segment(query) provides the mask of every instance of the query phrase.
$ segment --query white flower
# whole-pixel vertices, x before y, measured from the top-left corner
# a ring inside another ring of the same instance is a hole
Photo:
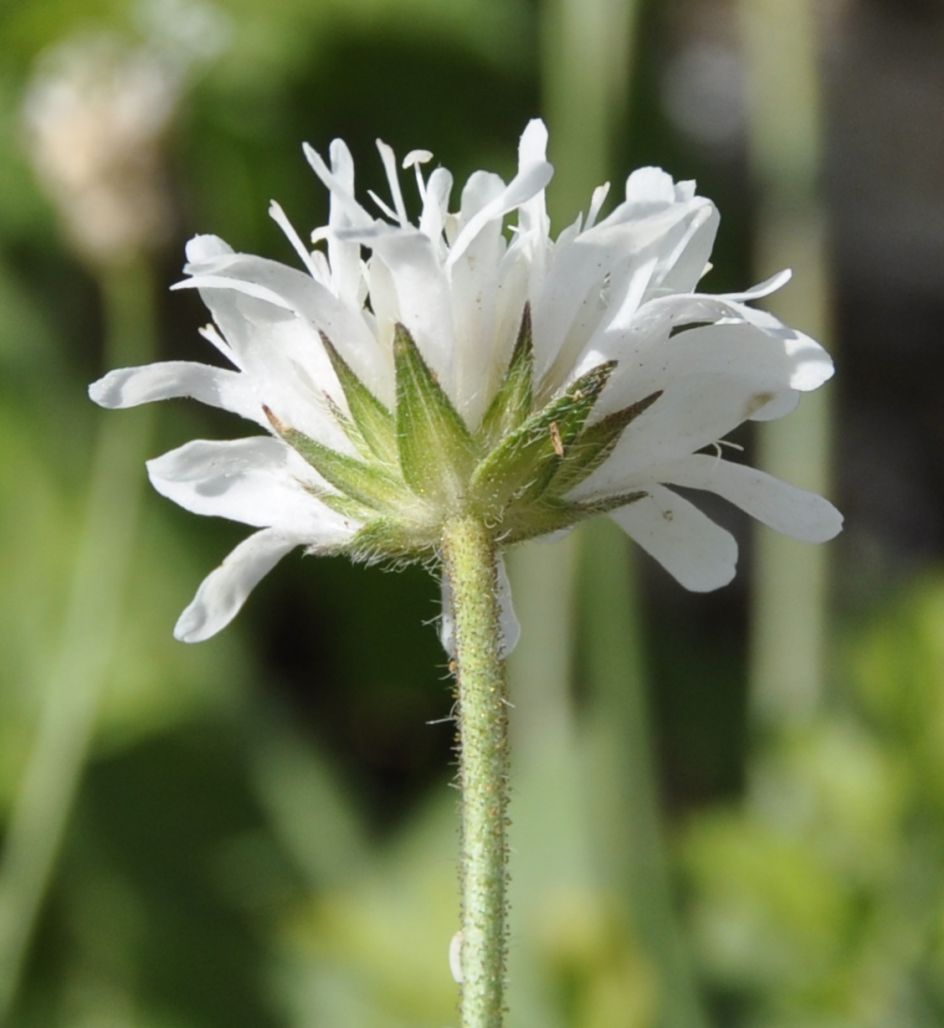
[[[501,544],[564,529],[595,513],[607,513],[689,590],[715,590],[734,576],[736,541],[672,487],[712,491],[779,531],[809,541],[824,541],[840,531],[841,517],[827,501],[722,457],[717,442],[742,422],[780,417],[833,374],[830,358],[816,342],[745,304],[783,285],[785,273],[741,295],[711,296],[695,291],[707,264],[719,218],[713,204],[657,168],[643,168],[628,177],[623,198],[603,217],[607,186],[595,190],[588,212],[552,241],[543,195],[553,171],[545,156],[547,131],[533,120],[521,137],[518,172],[509,184],[490,172],[473,173],[451,212],[452,175],[444,168],[421,172],[431,154],[414,150],[402,164],[415,174],[421,207],[418,223],[411,223],[391,148],[377,143],[391,190],[387,200],[371,194],[380,218],[356,200],[352,158],[343,141],[331,143],[329,164],[307,146],[308,161],[331,194],[329,225],[312,233],[313,251],[300,239],[276,203],[269,210],[298,253],[304,271],[234,251],[216,236],[198,236],[188,245],[187,286],[198,288],[216,323],[202,333],[237,370],[176,361],[112,372],[91,387],[92,398],[107,408],[187,396],[254,420],[266,434],[225,442],[192,442],[148,463],[156,489],[193,512],[231,518],[259,528],[206,579],[177,625],[178,638],[196,642],[225,627],[258,580],[292,547],[393,560],[435,557],[443,519],[468,509],[488,520]],[[509,605],[505,646],[512,646],[516,628]]]

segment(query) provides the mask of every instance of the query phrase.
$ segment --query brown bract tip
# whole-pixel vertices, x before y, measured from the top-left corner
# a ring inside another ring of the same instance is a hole
[[[281,435],[288,430],[288,426],[265,404],[262,405],[263,412],[275,431]]]

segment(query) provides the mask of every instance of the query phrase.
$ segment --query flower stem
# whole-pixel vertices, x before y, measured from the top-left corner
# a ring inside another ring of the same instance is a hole
[[[455,631],[461,800],[461,841],[460,880],[462,911],[462,975],[461,1028],[502,1028],[504,1007],[503,1000],[506,955],[508,756],[508,714],[499,607],[495,540],[484,524],[474,517],[459,517],[445,525],[442,542],[444,564],[451,588]]]

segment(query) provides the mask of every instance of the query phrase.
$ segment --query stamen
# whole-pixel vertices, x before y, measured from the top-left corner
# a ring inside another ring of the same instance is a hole
[[[428,162],[432,159],[433,155],[431,151],[420,149],[416,149],[409,152],[404,159],[401,166],[405,170],[412,166],[414,167],[418,192],[421,199],[425,204],[426,196],[426,185],[421,173],[420,165]]]
[[[399,216],[377,193],[372,190],[368,190],[368,194],[380,210],[392,221],[400,221]]]
[[[318,276],[310,254],[282,208],[276,201],[272,200],[268,210],[270,216],[282,230],[292,246],[300,257],[308,271],[314,279],[318,280]]]
[[[405,225],[409,222],[397,173],[395,155],[393,150],[389,145],[378,139],[376,143],[383,163],[396,212],[395,218],[401,225]]]
[[[723,460],[723,446],[739,452],[744,452],[744,445],[725,439],[719,439],[710,444],[715,453],[716,462]]]

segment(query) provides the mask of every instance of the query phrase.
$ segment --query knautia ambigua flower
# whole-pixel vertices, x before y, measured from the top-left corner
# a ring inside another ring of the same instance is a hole
[[[178,361],[113,371],[91,387],[92,399],[109,408],[188,396],[253,421],[263,432],[230,441],[192,441],[147,464],[155,489],[193,512],[241,521],[257,529],[205,580],[175,630],[183,641],[204,640],[228,624],[257,582],[290,550],[348,554],[357,560],[435,560],[446,520],[467,512],[485,522],[499,547],[566,529],[594,515],[607,514],[687,588],[704,592],[726,584],[735,573],[736,541],[673,487],[714,492],[778,531],[809,541],[824,541],[839,531],[841,518],[828,502],[729,458],[717,444],[743,421],[779,418],[832,375],[832,361],[818,343],[749,305],[786,282],[786,273],[744,293],[713,296],[698,291],[719,221],[712,203],[656,167],[634,171],[610,213],[603,215],[608,187],[595,189],[587,212],[553,239],[543,197],[552,175],[544,124],[532,120],[520,139],[518,172],[508,184],[492,172],[475,172],[454,198],[453,176],[442,166],[425,175],[428,151],[412,151],[402,163],[419,190],[412,218],[391,147],[378,143],[391,195],[358,200],[351,153],[341,140],[332,142],[328,162],[306,145],[304,154],[330,194],[330,220],[305,243],[275,202],[269,211],[298,253],[300,268],[237,252],[216,236],[197,236],[188,244],[185,287],[198,288],[214,319],[202,334],[233,368]]]

